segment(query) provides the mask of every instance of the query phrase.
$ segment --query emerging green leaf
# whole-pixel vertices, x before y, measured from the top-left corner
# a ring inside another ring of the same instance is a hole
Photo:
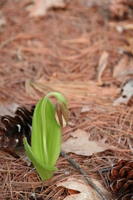
[[[66,99],[65,100],[64,96],[59,93],[55,92],[50,92],[46,97],[41,99],[38,103],[35,109],[33,117],[32,125],[31,146],[31,148],[29,145],[26,138],[24,138],[24,146],[26,151],[28,155],[38,172],[40,176],[43,181],[48,179],[52,177],[53,170],[57,170],[58,169],[54,166],[59,156],[61,148],[61,127],[65,126],[68,120],[68,111]],[[57,104],[56,105],[56,110],[52,102],[49,99],[50,96],[55,96],[58,100]],[[57,117],[55,117],[55,115],[57,109]]]

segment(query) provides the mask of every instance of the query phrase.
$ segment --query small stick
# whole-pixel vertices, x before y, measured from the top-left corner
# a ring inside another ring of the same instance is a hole
[[[107,200],[107,199],[100,189],[94,184],[85,172],[78,164],[79,163],[76,163],[73,159],[69,158],[67,154],[62,150],[61,149],[60,155],[68,160],[80,173],[84,175],[84,177],[87,181],[89,184],[90,185],[96,190],[103,199],[103,200]]]

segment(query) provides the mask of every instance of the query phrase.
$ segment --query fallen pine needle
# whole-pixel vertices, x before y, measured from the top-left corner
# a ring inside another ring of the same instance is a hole
[[[61,149],[60,155],[68,160],[70,164],[71,163],[81,174],[83,174],[85,179],[86,179],[90,186],[94,188],[99,194],[103,199],[103,200],[107,200],[107,199],[100,189],[94,184],[85,172],[78,164],[79,163],[76,163],[73,159],[69,158],[67,154],[63,151]]]

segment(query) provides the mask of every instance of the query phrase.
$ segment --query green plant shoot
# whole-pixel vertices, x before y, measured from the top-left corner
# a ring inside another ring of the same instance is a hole
[[[52,177],[54,171],[58,169],[54,166],[59,156],[61,148],[61,128],[66,126],[65,125],[67,124],[68,120],[68,111],[67,104],[66,100],[62,94],[55,92],[50,92],[46,97],[41,99],[38,103],[36,107],[33,115],[32,126],[31,143],[31,147],[28,143],[26,137],[23,140],[25,149],[28,156],[32,162],[39,174],[42,180],[43,181],[48,179]],[[55,96],[58,100],[55,106],[53,104],[48,97],[52,97],[50,96]]]

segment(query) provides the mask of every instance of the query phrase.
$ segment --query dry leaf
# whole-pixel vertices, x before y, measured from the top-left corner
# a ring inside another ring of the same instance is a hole
[[[90,156],[94,154],[92,153],[102,152],[108,149],[109,149],[109,147],[105,142],[104,140],[98,141],[100,142],[93,141],[89,141],[89,134],[86,132],[80,129],[77,129],[75,132],[71,133],[71,137],[66,140],[66,141],[62,143],[62,150],[64,150],[66,152],[72,152],[76,154],[81,155]]]
[[[69,178],[65,181],[63,182],[59,182],[61,183],[57,184],[58,188],[60,186],[65,188],[69,190],[68,191],[71,189],[72,190],[80,192],[81,193],[75,194],[73,194],[68,196],[63,200],[98,200],[102,199],[96,191],[89,186],[85,181],[79,179],[73,178],[69,177],[71,178]],[[93,179],[92,182],[96,184],[102,191],[104,190],[100,183],[97,181]]]
[[[133,46],[133,37],[128,36],[127,35],[126,40],[129,44],[129,45]]]
[[[132,46],[124,46],[125,51],[131,53],[133,56],[133,50]]]
[[[104,51],[101,56],[99,61],[98,68],[98,75],[97,79],[99,84],[102,84],[102,79],[101,79],[103,72],[105,69],[107,65],[109,54],[105,51]]]
[[[128,82],[123,86],[121,96],[114,101],[114,106],[120,105],[121,103],[126,104],[128,104],[129,101],[133,95],[133,80],[132,80]]]
[[[8,115],[13,116],[14,116],[14,112],[16,111],[17,107],[19,107],[19,105],[15,103],[11,103],[7,101],[1,101],[0,104],[0,116]]]
[[[117,22],[109,22],[109,24],[110,26],[115,28],[119,34],[120,33],[121,33],[125,30],[132,30],[133,28],[133,23],[130,23],[130,25],[128,20],[123,20],[125,21]]]
[[[133,30],[133,23],[129,24],[127,24],[123,25],[123,29],[127,30],[131,30],[129,29]]]
[[[106,112],[106,109],[102,107],[95,107],[91,108],[86,106],[87,107],[82,107],[81,112],[81,113],[85,113],[90,111],[93,110],[93,111],[98,113],[101,112]]]
[[[1,10],[0,11],[0,32],[2,32],[2,26],[3,28],[6,24],[6,21],[4,16]]]
[[[128,46],[124,46],[125,50],[129,52],[133,55],[133,37],[128,36],[126,37],[126,41],[127,41],[129,45]]]
[[[115,27],[117,28],[116,29],[118,33],[122,33],[123,31],[123,27],[119,25]]]
[[[123,56],[119,62],[114,68],[113,73],[113,77],[122,82],[128,77],[126,76],[130,76],[133,75],[133,59],[128,57],[129,56],[124,55],[126,56]]]
[[[122,57],[118,64],[114,67],[113,73],[113,77],[116,78],[121,79],[119,80],[123,79],[123,75],[126,70],[127,72],[128,58],[129,57],[125,56],[123,57]]]
[[[26,8],[27,10],[28,11],[29,11],[31,17],[37,17],[46,15],[46,13],[49,8],[55,7],[59,8],[57,7],[64,8],[65,6],[65,4],[63,0],[34,0],[34,3],[31,7],[31,5]]]
[[[82,107],[81,112],[81,113],[90,112],[88,111],[92,110],[92,108],[86,107]]]

